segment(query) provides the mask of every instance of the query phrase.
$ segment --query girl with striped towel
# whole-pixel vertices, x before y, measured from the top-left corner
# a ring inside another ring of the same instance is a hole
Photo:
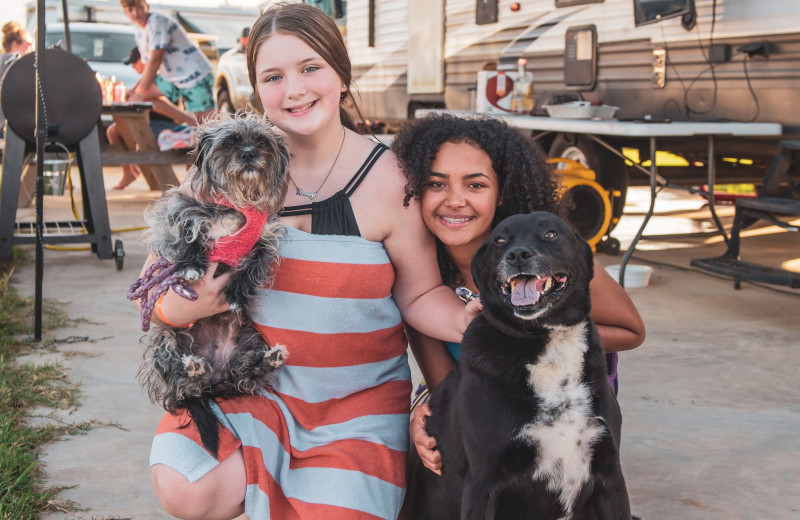
[[[267,343],[287,346],[287,364],[277,371],[275,382],[257,395],[221,400],[213,405],[220,421],[220,445],[216,458],[204,449],[193,426],[182,416],[165,414],[154,439],[150,459],[154,491],[168,513],[181,518],[232,518],[244,512],[251,519],[395,519],[403,501],[411,385],[403,321],[431,336],[457,342],[479,307],[478,302],[466,308],[440,280],[433,240],[414,201],[404,206],[405,182],[394,155],[383,146],[359,135],[342,104],[352,103],[350,63],[341,34],[328,15],[306,3],[276,5],[265,10],[251,28],[246,54],[251,83],[267,117],[285,134],[291,152],[290,187],[280,219],[286,232],[281,244],[282,259],[271,287],[263,289],[250,314]],[[222,291],[227,281],[226,274],[216,278],[210,273],[195,285],[199,298],[192,303],[169,292],[162,304],[163,315],[172,323],[188,323],[227,309]]]

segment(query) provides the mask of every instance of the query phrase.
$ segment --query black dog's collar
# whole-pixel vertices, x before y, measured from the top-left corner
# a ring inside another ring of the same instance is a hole
[[[548,333],[548,329],[537,324],[531,326],[531,330],[525,330],[525,320],[518,320],[523,324],[513,323],[508,323],[506,320],[500,319],[491,312],[481,312],[481,314],[491,326],[509,337],[520,338],[527,338]]]

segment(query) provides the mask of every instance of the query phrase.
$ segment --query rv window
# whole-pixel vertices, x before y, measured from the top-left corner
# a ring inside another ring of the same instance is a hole
[[[633,0],[635,21],[635,26],[658,22],[663,19],[679,16],[690,15],[694,15],[694,5],[693,0]]]
[[[332,18],[336,20],[343,18],[346,14],[346,0],[304,0],[308,3],[314,5],[322,10]]]
[[[555,0],[555,8],[564,7],[594,3],[601,3],[605,0]]]

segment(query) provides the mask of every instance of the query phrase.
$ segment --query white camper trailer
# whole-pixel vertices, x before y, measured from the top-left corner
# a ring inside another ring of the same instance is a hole
[[[618,119],[633,119],[648,114],[657,119],[740,120],[772,121],[800,128],[800,115],[796,87],[800,74],[800,2],[793,0],[561,0],[511,2],[504,0],[351,0],[347,1],[347,41],[363,109],[373,118],[405,119],[410,108],[427,106],[466,109],[470,107],[469,88],[476,83],[477,72],[487,67],[516,71],[518,57],[526,58],[537,91],[578,91],[588,100],[619,106]],[[485,17],[476,5],[494,4],[494,17]],[[684,5],[691,14],[661,18],[657,13],[680,14]],[[577,43],[590,44],[585,56]]]
[[[475,106],[471,93],[479,99],[487,93],[474,90],[479,70],[515,71],[518,58],[525,58],[533,79],[537,111],[548,102],[575,98],[620,107],[614,116],[620,120],[677,121],[757,121],[782,123],[788,136],[800,133],[800,0],[531,0],[514,2],[507,0],[348,0],[347,5],[347,40],[364,117],[392,121],[412,117],[417,108],[469,109]],[[550,155],[579,159],[597,171],[603,186],[624,189],[628,184],[625,163],[583,135],[552,133],[536,137]],[[718,169],[719,183],[759,180],[777,149],[777,139],[764,140],[722,138],[717,140]],[[705,179],[706,141],[687,138],[663,144],[688,160],[689,167],[661,169],[663,175],[684,181]],[[648,154],[646,140],[628,139],[614,146],[639,149],[643,158]],[[630,182],[647,183],[646,177],[633,175]]]

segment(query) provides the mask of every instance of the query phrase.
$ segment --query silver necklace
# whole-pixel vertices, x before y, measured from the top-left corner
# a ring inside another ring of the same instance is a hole
[[[338,151],[335,159],[333,163],[322,182],[316,190],[312,192],[307,192],[303,190],[298,186],[290,174],[289,178],[293,185],[295,186],[297,195],[308,197],[309,199],[313,201],[319,191],[323,186],[327,180],[336,164],[341,153],[346,134],[346,130],[343,126],[343,137]]]

